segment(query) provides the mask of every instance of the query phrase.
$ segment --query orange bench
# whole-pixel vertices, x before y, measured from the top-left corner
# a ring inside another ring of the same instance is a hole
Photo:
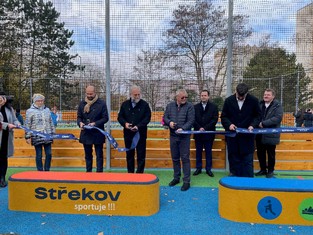
[[[148,216],[159,212],[159,179],[153,174],[106,173],[67,172],[52,172],[28,171],[11,175],[9,179],[9,210],[37,212],[45,212],[75,214],[119,215],[134,216]]]

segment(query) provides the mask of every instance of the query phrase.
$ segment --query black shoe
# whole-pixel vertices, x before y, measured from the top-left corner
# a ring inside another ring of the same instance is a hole
[[[0,187],[6,187],[7,186],[7,182],[6,182],[4,177],[1,177],[0,182]]]
[[[269,172],[266,174],[266,178],[273,178],[274,176],[274,172]]]
[[[200,169],[196,169],[196,170],[193,174],[194,176],[198,175],[202,173],[202,170]]]
[[[169,184],[169,186],[172,186],[170,187],[174,186],[180,182],[180,180],[178,179],[173,179]]]
[[[5,181],[4,181],[0,183],[0,187],[4,187],[3,188],[7,186],[7,182]]]
[[[190,187],[190,183],[183,183],[183,186],[181,187],[181,191],[187,191]]]
[[[206,172],[210,177],[214,177],[214,175],[212,171],[211,170],[207,170]]]
[[[267,171],[265,170],[260,170],[259,172],[255,173],[255,176],[258,176],[267,175]]]

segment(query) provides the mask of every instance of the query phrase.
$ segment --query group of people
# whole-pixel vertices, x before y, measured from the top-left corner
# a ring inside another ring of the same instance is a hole
[[[130,90],[130,98],[122,103],[118,116],[119,123],[123,126],[124,140],[125,146],[128,150],[126,154],[127,169],[128,173],[135,173],[135,150],[137,153],[137,168],[136,173],[143,173],[145,166],[146,150],[147,126],[151,118],[151,111],[147,102],[141,99],[141,92],[139,86],[132,86]],[[105,142],[105,136],[100,131],[95,128],[86,128],[86,125],[96,127],[104,131],[104,125],[109,119],[106,103],[98,97],[95,87],[90,85],[86,89],[86,98],[79,105],[77,113],[77,124],[81,129],[79,141],[83,144],[85,153],[86,167],[86,172],[91,172],[93,168],[93,161],[92,148],[95,147],[96,161],[96,172],[103,172],[103,145]],[[137,132],[139,132],[139,139],[136,147],[132,149],[131,147],[134,137]]]
[[[6,174],[8,166],[8,157],[13,156],[14,151],[13,138],[13,129],[23,125],[24,127],[33,131],[38,131],[47,134],[55,134],[55,129],[57,124],[53,118],[52,112],[49,108],[45,106],[45,97],[41,94],[34,94],[32,98],[33,103],[32,103],[30,108],[26,112],[25,122],[20,112],[20,109],[13,110],[11,102],[7,102],[7,97],[4,92],[0,93],[0,169],[0,187],[7,187]],[[35,159],[36,163],[36,167],[38,171],[49,171],[50,169],[52,156],[51,149],[52,140],[36,135],[34,135],[30,132],[26,132],[25,135],[26,142],[34,146],[36,155]],[[45,152],[45,161],[43,162],[43,148]]]
[[[313,127],[313,116],[312,109],[309,108],[305,109],[301,108],[303,109],[299,109],[296,113],[293,113],[294,118],[295,116],[296,127],[300,127],[304,126],[305,127]]]
[[[168,186],[174,186],[180,182],[181,174],[181,165],[183,173],[183,184],[180,190],[185,191],[190,188],[190,177],[191,173],[190,164],[190,138],[192,133],[194,133],[196,148],[196,170],[193,175],[201,174],[202,169],[202,153],[204,147],[206,158],[206,173],[213,178],[214,174],[211,172],[212,162],[212,147],[215,136],[209,132],[197,134],[200,132],[190,132],[193,126],[195,131],[214,131],[218,118],[218,111],[217,106],[209,101],[209,91],[203,90],[200,95],[201,102],[194,106],[187,101],[188,95],[185,89],[181,89],[176,92],[175,100],[167,105],[163,118],[164,124],[168,126],[170,130],[170,146],[174,172],[173,179]],[[282,105],[275,99],[275,91],[272,89],[266,89],[264,93],[263,100],[259,102],[257,98],[248,93],[248,87],[244,82],[237,85],[235,94],[228,97],[224,103],[221,115],[221,121],[223,126],[226,131],[236,131],[236,128],[245,128],[252,131],[255,128],[275,128],[280,127],[283,115]],[[268,178],[274,177],[275,157],[275,149],[280,140],[280,134],[266,134],[258,135],[256,139],[254,134],[239,134],[234,137],[226,136],[226,140],[228,152],[229,170],[231,176],[246,177],[254,177],[253,162],[253,156],[255,149],[254,143],[257,142],[257,154],[260,165],[260,171],[255,174],[257,176],[264,175]],[[266,163],[266,157],[268,157],[268,163]]]
[[[191,170],[190,163],[190,139],[192,132],[188,132],[194,128],[194,135],[196,150],[196,169],[193,175],[202,174],[202,156],[204,148],[206,162],[204,168],[209,177],[214,177],[212,166],[212,149],[215,134],[202,131],[215,131],[219,115],[217,106],[210,99],[210,92],[204,89],[200,94],[200,102],[194,105],[188,101],[188,95],[185,89],[176,90],[175,100],[167,104],[162,120],[170,132],[170,148],[174,172],[173,179],[168,186],[173,186],[179,183],[182,177],[183,183],[181,190],[186,192],[190,187]],[[241,83],[236,86],[236,92],[225,100],[221,114],[221,121],[225,131],[236,131],[236,128],[246,128],[250,130],[257,128],[270,128],[279,127],[282,120],[283,112],[281,105],[275,98],[275,91],[271,89],[266,89],[261,102],[248,92],[248,85]],[[151,110],[148,103],[142,99],[140,87],[134,85],[130,89],[130,98],[123,102],[120,108],[117,119],[123,129],[125,148],[129,149],[126,153],[127,173],[143,173],[145,168],[147,127],[151,119]],[[280,138],[279,134],[270,134],[254,135],[238,133],[235,137],[226,137],[230,175],[242,177],[254,177],[253,166],[254,143],[256,139],[257,154],[261,170],[254,175],[265,175],[269,178],[273,177],[275,162],[275,150]],[[77,112],[77,124],[81,130],[79,141],[83,144],[85,156],[86,172],[92,172],[93,166],[93,146],[96,154],[96,172],[103,172],[103,146],[105,142],[105,135],[96,129],[104,130],[104,125],[110,119],[105,101],[98,97],[96,89],[93,85],[88,85],[85,91],[85,99],[80,102]],[[0,167],[1,185],[5,185],[5,175],[7,167],[7,157],[12,155],[9,146],[13,147],[13,143],[9,144],[10,130],[21,124],[17,119],[12,108],[5,107],[5,96],[0,96],[0,122],[1,126],[0,130],[1,144]],[[26,111],[26,118],[24,124],[26,128],[54,135],[56,126],[52,117],[50,109],[44,105],[45,97],[41,94],[34,94],[32,106]],[[49,171],[51,164],[51,145],[53,140],[34,135],[27,131],[25,137],[27,142],[35,147],[36,155],[36,166],[38,171]],[[138,131],[139,139],[135,147],[131,148],[134,137]],[[42,152],[44,148],[46,157],[43,165],[42,161]],[[137,169],[135,169],[135,152],[137,156]],[[182,167],[183,177],[181,175]]]
[[[170,187],[179,183],[181,175],[181,162],[182,160],[184,178],[183,179],[184,184],[181,189],[184,191],[188,190],[190,186],[190,158],[189,154],[190,142],[190,135],[181,135],[178,131],[185,130],[190,130],[194,126],[195,130],[214,130],[218,119],[218,111],[217,106],[209,101],[209,91],[205,90],[201,92],[201,103],[194,106],[189,102],[187,102],[187,92],[183,89],[176,91],[176,101],[169,103],[164,114],[163,120],[165,125],[169,126],[170,132],[170,146],[173,163],[174,173],[174,179],[170,183]],[[151,110],[148,103],[141,98],[141,91],[139,86],[132,86],[130,89],[130,98],[123,102],[120,108],[117,119],[123,129],[124,140],[125,148],[129,149],[126,154],[127,169],[128,173],[144,173],[146,154],[147,127],[151,119]],[[96,93],[94,85],[86,88],[86,99],[79,104],[77,115],[77,124],[81,128],[80,141],[84,146],[87,172],[92,171],[92,146],[95,145],[97,172],[103,172],[103,145],[105,141],[104,135],[95,129],[85,128],[85,125],[95,126],[104,131],[104,125],[108,120],[108,114],[106,105],[104,101],[100,100]],[[203,147],[206,151],[206,173],[213,178],[212,165],[212,147],[214,139],[214,135],[208,134],[194,136],[196,140],[197,169],[194,173],[194,175],[200,174],[202,170],[202,157]],[[135,148],[131,148],[133,140],[137,132],[139,132],[139,139]],[[137,170],[135,164],[135,153],[137,158]]]

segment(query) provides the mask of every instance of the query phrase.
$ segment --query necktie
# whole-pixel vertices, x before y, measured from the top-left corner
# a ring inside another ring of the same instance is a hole
[[[202,103],[203,111],[205,111],[206,103]]]

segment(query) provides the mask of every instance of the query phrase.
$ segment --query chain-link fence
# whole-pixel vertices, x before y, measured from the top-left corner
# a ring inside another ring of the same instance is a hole
[[[122,102],[129,97],[129,87],[134,83],[142,88],[142,96],[148,102],[154,112],[162,112],[178,88],[187,88],[190,102],[199,102],[199,92],[203,89],[208,89],[211,93],[211,99],[221,108],[227,94],[226,86],[228,77],[226,73],[229,42],[229,21],[228,17],[231,3],[233,3],[231,77],[232,90],[241,81],[248,83],[253,94],[262,100],[264,89],[270,87],[276,90],[276,97],[283,105],[285,113],[289,118],[285,125],[293,125],[292,113],[299,108],[313,108],[312,98],[313,38],[313,2],[308,0],[283,1],[273,0],[243,0],[237,1],[225,0],[213,1],[167,0],[151,1],[147,0],[129,1],[113,0],[109,1],[61,0],[44,1],[38,0],[15,0],[0,2],[0,22],[1,26],[0,43],[0,89],[14,97],[13,106],[24,111],[30,106],[32,93],[43,93],[46,98],[46,105],[50,107],[55,106],[63,113],[63,118],[68,122],[75,118],[75,111],[80,100],[84,98],[85,87],[88,83],[95,85],[101,98],[106,98],[106,80],[110,78],[111,107],[112,113],[117,112]],[[110,41],[110,77],[106,74],[107,46],[108,37]],[[106,7],[110,8],[110,22],[106,21],[105,12]],[[159,122],[159,115],[154,115],[152,122]],[[105,34],[109,28],[110,35]]]

